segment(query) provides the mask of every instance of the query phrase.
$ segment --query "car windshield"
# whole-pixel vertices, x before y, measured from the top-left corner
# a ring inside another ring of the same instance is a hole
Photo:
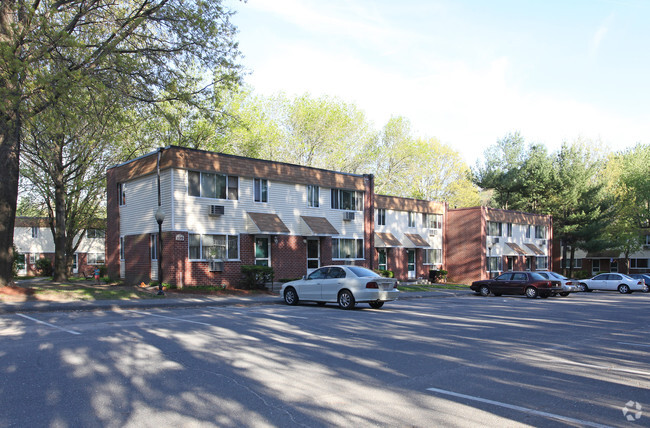
[[[371,270],[370,270],[366,268],[355,266],[348,266],[348,269],[358,277],[380,277],[380,275]]]
[[[634,279],[625,274],[618,274],[620,275],[625,279],[631,279],[629,280]]]
[[[541,275],[537,273],[530,273],[531,279],[536,280],[544,280],[547,278],[545,278]]]

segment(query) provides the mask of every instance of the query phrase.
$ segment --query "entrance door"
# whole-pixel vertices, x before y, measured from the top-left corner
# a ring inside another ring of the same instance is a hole
[[[616,260],[612,260],[610,263],[610,272],[615,273],[619,272],[618,271],[618,261]]]
[[[270,266],[269,237],[255,237],[255,264],[262,266]]]
[[[410,249],[408,250],[407,251],[407,262],[408,278],[411,279],[415,279],[416,275],[415,249]]]
[[[383,270],[388,270],[387,261],[387,249],[383,248],[379,249],[378,250],[378,269]]]
[[[72,259],[73,261],[72,268],[72,272],[73,274],[77,274],[78,272],[78,253],[75,253]]]
[[[307,274],[311,273],[316,269],[320,267],[320,243],[319,239],[307,239]]]
[[[25,254],[18,253],[16,256],[16,260],[17,270],[18,275],[26,275],[26,271]]]

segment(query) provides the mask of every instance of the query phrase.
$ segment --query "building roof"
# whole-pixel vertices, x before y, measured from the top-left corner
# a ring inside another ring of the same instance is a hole
[[[375,232],[375,236],[379,239],[379,243],[375,242],[375,247],[403,247],[402,243],[391,233],[387,232]]]
[[[413,243],[415,247],[416,247],[428,248],[432,246],[420,235],[418,234],[415,234],[405,233],[404,235]]]
[[[393,196],[381,195],[375,195],[375,199],[374,202],[375,208],[387,209],[395,211],[402,211],[424,213],[431,213],[444,214],[446,205],[444,202],[434,201],[430,201]]]
[[[506,244],[519,255],[526,255],[526,251],[517,244],[513,242],[507,242]]]
[[[301,216],[302,219],[307,225],[314,235],[338,235],[339,233],[335,227],[324,217]]]
[[[530,243],[525,243],[524,245],[530,249],[535,255],[545,255],[545,253],[534,244]]]
[[[282,221],[277,214],[261,213],[252,212],[248,212],[248,214],[251,219],[255,224],[261,233],[282,234],[287,234],[291,232],[286,225]]]

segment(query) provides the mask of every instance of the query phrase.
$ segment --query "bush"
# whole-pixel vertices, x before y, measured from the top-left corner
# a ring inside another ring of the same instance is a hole
[[[588,272],[589,271],[583,270],[573,270],[572,274],[572,278],[575,279],[584,279],[589,278],[591,277]],[[569,273],[567,269],[567,274]]]
[[[40,259],[36,260],[35,266],[37,271],[38,271],[41,276],[52,276],[53,272],[52,263],[50,259],[46,258],[38,258]]]
[[[242,276],[241,287],[243,289],[262,289],[265,287],[265,283],[273,281],[274,273],[273,269],[271,267],[254,265],[241,265]]]
[[[438,282],[445,281],[449,272],[446,270],[441,269],[442,270],[430,270],[429,276],[429,280],[434,282]]]
[[[390,270],[383,270],[379,269],[374,271],[383,277],[390,278],[394,278],[394,272]]]

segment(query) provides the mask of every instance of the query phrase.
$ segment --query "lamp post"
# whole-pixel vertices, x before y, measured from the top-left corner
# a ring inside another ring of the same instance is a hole
[[[488,260],[489,278],[487,279],[492,279],[491,262],[491,257],[492,245],[489,245],[488,248]]]
[[[158,250],[157,248],[158,256],[158,265],[157,263],[158,273],[159,290],[157,295],[165,295],[163,288],[163,270],[162,265],[163,261],[162,242],[162,224],[164,220],[165,216],[161,206],[159,206],[155,214],[155,218],[158,225]]]

